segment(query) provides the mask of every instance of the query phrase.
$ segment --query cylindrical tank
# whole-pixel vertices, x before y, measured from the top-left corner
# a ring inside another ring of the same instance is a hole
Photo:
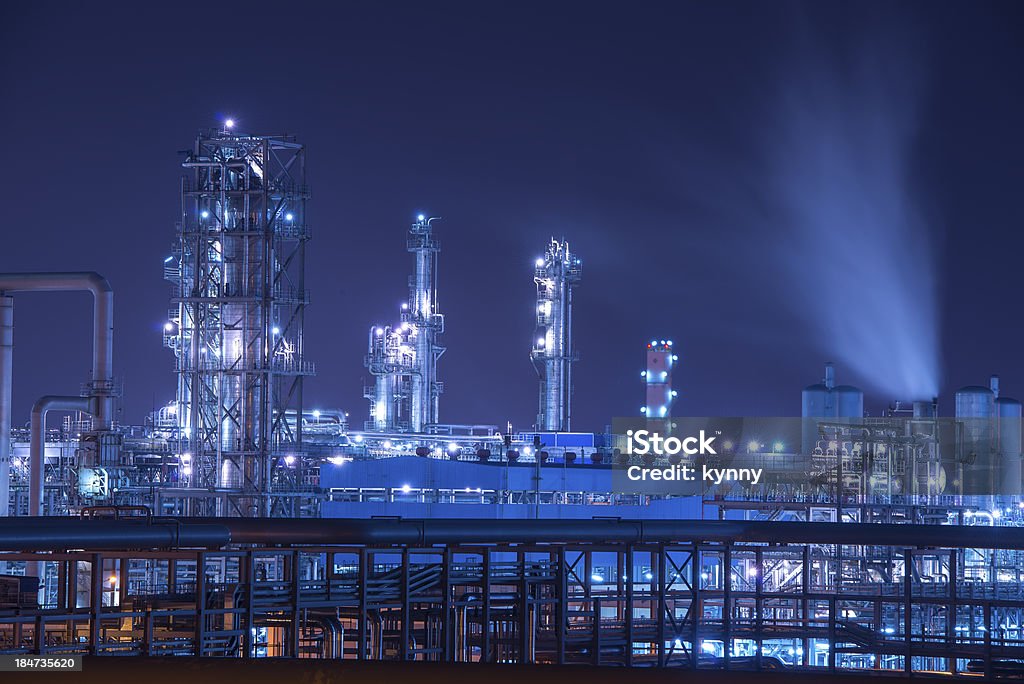
[[[835,396],[827,385],[823,383],[818,383],[805,388],[802,393],[801,427],[802,435],[802,453],[807,454],[812,453],[819,439],[819,433],[816,419],[837,418],[837,408],[835,402]]]
[[[1022,407],[1021,402],[1008,397],[999,397],[995,402],[997,417],[997,445],[1001,468],[999,492],[1005,495],[1016,495],[1022,492],[1021,436],[1021,429]]]
[[[966,386],[957,391],[955,395],[955,407],[956,417],[963,425],[962,443],[963,451],[960,457],[964,465],[963,492],[968,495],[990,495],[996,493],[995,484],[996,476],[993,466],[993,452],[995,433],[995,394],[989,387],[979,386]]]
[[[937,417],[936,409],[937,409],[935,401],[918,400],[913,402],[913,414],[914,418],[919,418],[924,419]]]
[[[837,418],[860,419],[864,417],[864,396],[863,391],[858,388],[847,385],[843,385],[834,388],[833,392],[835,396],[836,414]]]

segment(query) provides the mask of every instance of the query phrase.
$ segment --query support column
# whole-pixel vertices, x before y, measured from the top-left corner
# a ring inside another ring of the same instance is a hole
[[[0,517],[9,515],[10,493],[11,433],[11,416],[13,361],[13,314],[14,298],[0,294]]]

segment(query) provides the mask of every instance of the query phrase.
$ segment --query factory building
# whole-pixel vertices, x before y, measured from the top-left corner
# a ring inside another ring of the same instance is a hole
[[[574,345],[572,330],[573,293],[582,276],[581,260],[570,251],[568,242],[552,238],[543,256],[536,259],[534,277],[537,290],[535,341],[530,355],[539,378],[539,405],[536,424],[536,429],[550,431],[571,431],[572,367],[579,357]]]
[[[822,380],[802,390],[799,419],[673,417],[675,354],[672,340],[652,340],[645,350],[643,413],[648,429],[684,435],[698,424],[715,438],[715,453],[676,459],[625,454],[614,431],[571,432],[572,367],[578,356],[572,331],[573,290],[581,279],[581,262],[564,240],[552,240],[535,264],[536,324],[531,358],[539,377],[538,417],[532,431],[440,422],[438,364],[445,321],[438,304],[436,219],[418,216],[405,241],[415,267],[396,323],[371,327],[365,364],[372,376],[369,419],[361,430],[350,428],[345,411],[305,407],[302,384],[315,370],[304,354],[306,210],[305,148],[291,137],[243,135],[230,123],[199,135],[185,158],[177,236],[163,273],[174,287],[163,340],[174,356],[175,397],[140,427],[114,422],[112,289],[98,274],[0,274],[0,477],[9,466],[9,502],[0,486],[0,506],[19,517],[0,527],[0,649],[13,653],[435,661],[443,663],[546,663],[838,673],[1016,676],[1024,659],[1024,505],[1021,478],[1021,403],[1001,393],[998,378],[955,392],[955,417],[940,417],[937,399],[917,398],[872,417],[860,388],[837,384],[835,367],[826,363]],[[39,398],[28,429],[10,426],[14,299],[22,290],[88,290],[94,295],[93,369],[80,393]],[[631,490],[615,479],[626,466],[763,468],[760,483],[713,482],[691,492]],[[48,411],[65,414],[59,426],[45,424]]]

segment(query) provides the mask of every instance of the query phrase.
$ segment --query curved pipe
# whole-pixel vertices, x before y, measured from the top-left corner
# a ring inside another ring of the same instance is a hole
[[[46,395],[37,400],[32,409],[30,427],[31,431],[30,452],[29,456],[30,464],[29,515],[43,515],[43,507],[45,451],[45,429],[47,412],[51,410],[90,412],[90,399],[82,397]]]
[[[92,293],[94,302],[92,380],[90,390],[91,412],[95,417],[94,429],[109,430],[112,424],[113,346],[113,291],[108,281],[96,272],[68,272],[38,273],[0,273],[0,294],[24,291],[87,291]]]

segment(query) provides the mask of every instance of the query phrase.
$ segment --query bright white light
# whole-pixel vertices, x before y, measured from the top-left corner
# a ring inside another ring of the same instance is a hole
[[[425,215],[421,214],[419,214],[417,218],[419,222],[420,221],[424,221],[425,219]]]
[[[167,256],[169,257],[165,258],[164,263],[168,263],[170,262],[175,258],[172,256]]]
[[[407,310],[408,308],[408,303],[404,302],[401,305],[401,309],[403,310]]]
[[[200,214],[201,218],[203,218],[205,219],[209,217],[209,213],[207,210],[203,210]]]
[[[642,378],[647,376],[647,372],[645,369],[643,372],[642,370],[640,374]]]
[[[673,345],[673,341],[672,340],[668,340],[667,343],[668,346],[672,346]]]
[[[411,486],[408,484],[403,484],[400,490],[404,493],[409,493],[411,490]]]
[[[672,361],[678,361],[678,357],[677,355],[673,355],[672,357]]]
[[[543,267],[546,261],[542,258],[537,258],[535,262],[535,266],[538,267]]]
[[[272,333],[275,335],[279,335],[280,333],[280,328],[276,326],[275,325],[272,329]]]
[[[757,568],[753,567],[752,567],[748,569],[747,573],[748,577],[756,577],[758,573]]]
[[[192,470],[191,466],[187,465],[185,465],[181,470],[182,474],[186,476],[190,476],[192,472]]]
[[[523,455],[528,456],[532,455],[532,448],[526,445],[523,449]]]
[[[716,649],[713,643],[707,642],[702,642],[702,650],[707,653],[714,653]]]
[[[760,444],[755,440],[753,440],[748,443],[748,452],[756,452],[760,449]]]
[[[391,449],[393,445],[391,441],[390,440],[386,440],[382,445],[384,449]]]
[[[459,450],[459,446],[457,443],[451,442],[453,443],[449,443],[447,448],[449,452],[455,452]]]
[[[345,458],[339,456],[337,457],[331,457],[327,459],[327,460],[334,465],[340,466],[344,464]]]
[[[780,441],[778,441],[774,443],[773,447],[774,451],[779,452],[785,451],[784,450],[784,443]]]
[[[184,463],[189,463],[191,459],[191,454],[189,453],[185,453],[181,455],[181,462]]]
[[[169,331],[168,332],[172,331],[174,326],[171,322],[167,322],[164,326],[165,331]]]
[[[322,413],[318,410],[313,410],[312,414],[315,419],[319,419]]]
[[[647,407],[641,407],[640,411],[642,412],[640,413],[647,413]]]
[[[285,214],[285,220],[290,222],[294,220],[294,216],[291,212]]]
[[[293,465],[295,461],[295,457],[291,455],[289,455],[284,458],[285,463],[289,466]]]
[[[600,583],[604,582],[604,578],[600,574],[594,573],[591,578],[593,583],[594,582],[596,583]]]
[[[379,336],[383,335],[384,331],[383,328],[378,327],[375,331],[375,333],[378,337]]]
[[[667,412],[667,407],[665,406],[661,406],[659,410],[660,417],[662,417],[666,416]]]
[[[363,440],[363,436],[360,434],[358,434],[354,436],[354,441],[360,444]]]
[[[998,519],[1002,516],[1002,511],[998,509],[993,509],[991,512],[993,519]]]
[[[650,572],[646,572],[644,575],[645,579],[648,580],[652,580],[653,578],[653,574]]]
[[[671,396],[673,397],[677,397],[678,393],[677,391],[673,390],[671,392]]]
[[[544,338],[538,338],[537,341],[537,346],[541,348],[545,347],[545,342]]]
[[[229,118],[225,120],[225,126],[228,130],[229,129],[233,128],[235,124],[234,120]]]

